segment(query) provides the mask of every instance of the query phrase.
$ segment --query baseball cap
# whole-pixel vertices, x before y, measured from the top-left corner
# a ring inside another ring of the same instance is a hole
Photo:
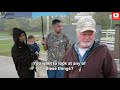
[[[86,16],[82,17],[78,20],[77,25],[76,31],[83,32],[88,31],[88,30],[96,32],[96,24],[95,20],[91,17],[84,17]]]

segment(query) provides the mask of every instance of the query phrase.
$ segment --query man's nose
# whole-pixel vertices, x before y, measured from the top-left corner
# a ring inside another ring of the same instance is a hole
[[[89,40],[90,37],[88,36],[90,35],[86,35],[85,39]]]

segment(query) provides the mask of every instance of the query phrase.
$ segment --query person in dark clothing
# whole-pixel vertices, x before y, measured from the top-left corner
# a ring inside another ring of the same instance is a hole
[[[17,71],[19,77],[22,78],[34,78],[34,70],[29,70],[29,66],[30,67],[32,62],[38,58],[39,57],[35,54],[31,54],[27,44],[27,37],[26,33],[22,30],[17,28],[13,28],[13,36],[14,44],[11,50],[11,56],[12,54],[13,61],[15,65],[15,67]]]

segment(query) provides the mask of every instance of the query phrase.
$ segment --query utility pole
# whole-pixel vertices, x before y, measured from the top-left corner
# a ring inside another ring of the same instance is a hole
[[[110,29],[112,29],[112,15],[109,15],[110,23]]]
[[[49,34],[49,16],[47,16],[47,26],[46,24],[47,28],[47,34]]]

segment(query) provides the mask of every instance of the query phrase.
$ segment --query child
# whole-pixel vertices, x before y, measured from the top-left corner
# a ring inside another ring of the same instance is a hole
[[[28,46],[31,52],[31,54],[37,54],[39,56],[40,49],[38,45],[35,41],[35,37],[33,35],[29,35],[28,38]],[[34,63],[31,63],[31,67],[28,69],[32,70],[36,68],[35,67]]]

